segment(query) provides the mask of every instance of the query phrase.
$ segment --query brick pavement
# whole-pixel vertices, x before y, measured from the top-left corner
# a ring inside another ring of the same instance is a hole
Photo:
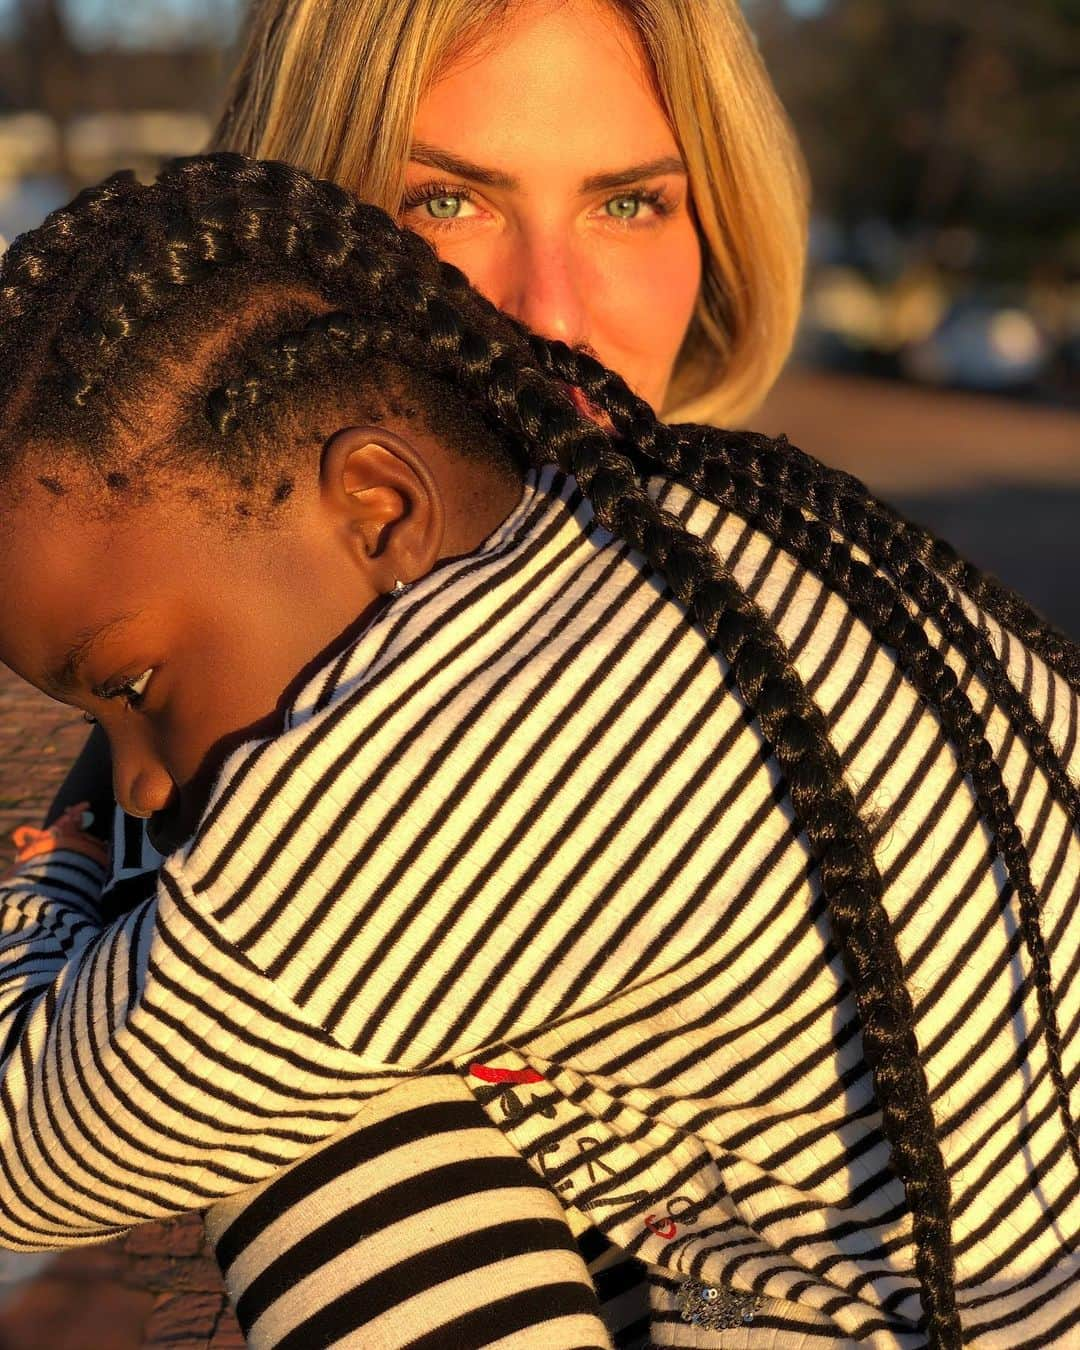
[[[19,823],[34,821],[46,808],[64,775],[86,737],[87,729],[78,715],[38,693],[0,666],[0,863],[6,868],[12,856],[10,832]]]

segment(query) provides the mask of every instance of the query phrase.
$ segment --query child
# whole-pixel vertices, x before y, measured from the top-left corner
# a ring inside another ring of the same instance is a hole
[[[232,1222],[209,1226],[248,1263],[233,1285],[283,1296],[330,1267],[317,1240],[274,1274],[274,1217],[264,1211],[239,1243],[234,1197],[297,1161],[290,1203],[328,1204],[302,1172],[376,1094],[407,1098],[434,1070],[478,1101],[585,1248],[599,1240],[649,1266],[656,1345],[1065,1345],[1079,1324],[1080,1150],[1069,1097],[1078,1069],[1080,654],[1015,600],[862,492],[781,442],[658,423],[612,374],[507,322],[383,215],[296,171],[225,156],[177,163],[152,188],[115,178],[14,246],[0,273],[0,464],[10,507],[0,533],[0,660],[103,723],[114,757],[118,799],[169,857],[153,898],[109,925],[96,904],[104,873],[93,857],[60,849],[33,857],[3,889],[1,1238],[25,1248],[101,1238],[147,1218],[222,1203]],[[584,1270],[551,1209],[507,1255],[525,1297],[504,1288],[495,1262],[468,1295],[452,1280],[444,1323],[405,1321],[394,1344],[486,1344],[473,1319],[486,1300],[514,1306],[507,1344],[603,1345]],[[309,1321],[303,1339],[252,1329],[256,1343],[319,1344]],[[579,415],[567,389],[582,391],[609,430]],[[527,1206],[529,1187],[509,1171],[510,1194]]]

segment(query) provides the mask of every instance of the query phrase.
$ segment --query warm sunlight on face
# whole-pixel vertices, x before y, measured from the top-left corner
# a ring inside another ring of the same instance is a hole
[[[152,843],[166,853],[191,835],[221,762],[238,742],[280,731],[283,693],[374,599],[342,546],[341,533],[327,528],[318,495],[310,492],[290,516],[290,528],[236,532],[223,509],[223,527],[210,529],[201,515],[176,501],[155,500],[113,521],[95,520],[79,494],[16,511],[0,533],[0,661],[48,694],[81,709],[101,723],[110,742],[116,799],[126,812],[150,818]]]
[[[459,266],[486,296],[540,333],[588,347],[659,411],[698,295],[702,263],[679,149],[652,87],[648,66],[635,36],[609,7],[594,0],[526,0],[512,10],[497,36],[454,62],[420,102],[401,222],[425,235],[441,256]]]
[[[291,460],[288,496],[265,518],[254,516],[240,489],[223,475],[169,472],[145,480],[147,499],[103,509],[95,471],[69,470],[63,496],[51,495],[36,474],[51,461],[30,458],[8,487],[17,507],[0,518],[0,662],[47,694],[81,710],[101,725],[110,743],[116,800],[127,813],[149,819],[150,842],[165,854],[191,836],[226,755],[243,741],[280,733],[284,712],[301,686],[384,605],[392,580],[418,581],[442,558],[471,553],[519,501],[522,483],[516,475],[452,452],[436,437],[402,420],[376,425],[342,424],[311,461]],[[257,474],[279,483],[281,470],[271,455]],[[322,414],[341,417],[341,410],[326,404]]]

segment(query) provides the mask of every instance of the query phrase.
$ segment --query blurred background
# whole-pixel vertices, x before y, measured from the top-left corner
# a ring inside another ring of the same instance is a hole
[[[805,315],[793,360],[753,425],[788,437],[825,461],[844,467],[1017,588],[1071,637],[1080,638],[1080,115],[1080,0],[744,0],[744,9],[804,147],[815,191]],[[245,9],[244,0],[0,0],[0,247],[82,186],[126,165],[150,175],[161,158],[201,150],[210,133]],[[195,1226],[179,1224],[52,1263],[0,1256],[0,1350],[129,1350],[152,1345],[222,1350],[239,1343]],[[0,863],[10,827],[39,813],[82,739],[82,726],[0,673]]]
[[[1080,117],[1080,0],[742,0],[764,56],[801,139],[815,186],[811,260],[803,324],[792,365],[754,422],[857,474],[1019,589],[1070,634],[1080,636],[1080,445],[1080,189],[1076,150]],[[0,0],[0,246],[86,184],[125,164],[149,173],[163,156],[200,150],[210,133],[245,7],[244,0]]]

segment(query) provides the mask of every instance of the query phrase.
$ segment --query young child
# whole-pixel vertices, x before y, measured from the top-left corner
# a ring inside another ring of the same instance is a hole
[[[151,1217],[205,1207],[254,1344],[605,1345],[606,1338],[573,1237],[635,1256],[650,1271],[654,1345],[1038,1346],[1067,1344],[1080,1324],[1080,1150],[1069,1096],[1079,1072],[1080,654],[1009,595],[843,478],[781,443],[694,427],[665,428],[606,370],[512,325],[382,214],[296,171],[225,156],[176,163],[151,188],[117,177],[14,245],[0,271],[0,471],[9,504],[0,533],[0,660],[102,723],[114,757],[117,797],[168,857],[153,897],[109,924],[98,905],[105,870],[90,852],[37,851],[0,890],[0,1023],[4,1032],[0,1239],[29,1249],[99,1239]],[[325,1250],[317,1222],[282,1266],[277,1203],[341,1215],[357,1154],[326,1162],[375,1098],[414,1110],[433,1081],[500,1127],[509,1209],[489,1190],[507,1251],[446,1280],[356,1204],[363,1248]],[[398,1299],[395,1329],[336,1321],[378,1236],[384,1265],[422,1268],[446,1306]],[[289,1334],[272,1329],[275,1299],[308,1307]],[[513,1311],[481,1326],[485,1305]]]

